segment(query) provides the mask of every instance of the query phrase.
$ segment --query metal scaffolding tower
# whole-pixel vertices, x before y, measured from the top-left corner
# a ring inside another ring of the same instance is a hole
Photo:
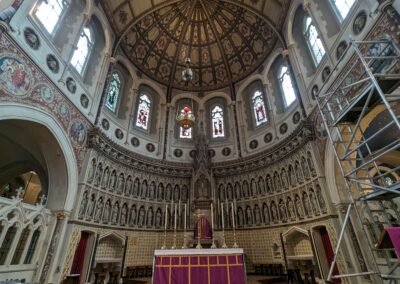
[[[400,51],[391,38],[373,41],[351,41],[346,53],[353,52],[349,61],[342,70],[331,88],[326,93],[317,95],[318,107],[328,139],[332,146],[345,181],[345,185],[350,201],[344,218],[328,276],[327,281],[350,277],[373,277],[375,281],[395,283],[400,279],[398,274],[399,260],[395,255],[393,249],[379,249],[376,245],[385,225],[390,227],[395,225],[396,218],[388,214],[388,206],[394,205],[393,199],[400,196],[400,181],[398,177],[400,170],[400,162],[394,167],[387,166],[382,161],[400,149],[400,92],[398,88],[400,84]],[[333,275],[334,268],[346,229],[352,217],[360,226],[369,246],[369,252],[364,252],[369,260],[368,271],[349,274]],[[375,220],[378,214],[384,221]],[[375,238],[370,236],[375,234]]]

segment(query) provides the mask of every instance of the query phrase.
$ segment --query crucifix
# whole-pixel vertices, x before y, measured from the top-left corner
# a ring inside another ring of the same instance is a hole
[[[47,199],[47,198],[43,193],[39,198],[39,205],[44,206]]]
[[[20,187],[16,190],[16,194],[15,199],[21,199],[23,198],[22,195],[24,193],[24,189],[21,187]]]

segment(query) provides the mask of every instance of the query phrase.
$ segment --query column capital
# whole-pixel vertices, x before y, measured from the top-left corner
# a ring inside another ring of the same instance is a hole
[[[111,56],[112,55],[109,55],[110,57],[109,56],[110,64],[114,64],[112,65],[116,64],[117,60],[116,58]]]
[[[284,58],[288,57],[289,53],[289,49],[285,49],[283,50],[282,50],[281,54]]]
[[[89,14],[90,13],[85,12],[84,14],[83,12],[83,17],[85,21],[89,21],[91,17]]]
[[[309,0],[304,0],[302,6],[303,4],[303,9],[307,11],[308,12],[310,12],[311,8],[311,4]]]
[[[139,91],[140,90],[136,88],[132,88],[129,90],[130,94],[137,94]]]

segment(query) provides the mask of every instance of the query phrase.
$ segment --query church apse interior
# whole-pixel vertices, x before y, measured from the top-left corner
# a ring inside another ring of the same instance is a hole
[[[0,0],[0,283],[182,284],[329,283],[400,283],[400,0]]]

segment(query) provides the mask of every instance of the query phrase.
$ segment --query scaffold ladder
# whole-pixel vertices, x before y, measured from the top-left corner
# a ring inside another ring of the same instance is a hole
[[[400,93],[398,88],[400,84],[400,51],[392,39],[385,38],[380,40],[368,41],[357,41],[351,40],[346,53],[352,52],[350,59],[327,92],[317,95],[317,102],[324,129],[331,144],[345,182],[345,188],[349,196],[349,204],[342,225],[327,279],[328,283],[336,279],[354,277],[370,277],[379,276],[378,281],[383,283],[385,279],[392,283],[396,283],[400,278],[395,272],[399,267],[399,259],[394,259],[390,250],[378,251],[367,231],[371,224],[373,232],[380,233],[382,225],[377,222],[365,223],[362,217],[367,216],[370,220],[374,220],[374,213],[380,212],[384,216],[386,225],[393,226],[393,220],[388,219],[385,202],[393,202],[392,199],[400,196],[400,181],[391,179],[393,175],[400,171],[400,166],[388,168],[383,171],[379,161],[383,157],[400,148]],[[333,275],[334,269],[343,239],[352,214],[354,212],[354,219],[358,221],[367,240],[370,251],[370,257],[373,262],[368,271],[349,274]],[[371,122],[376,112],[383,114],[385,125],[375,126],[375,132],[368,128],[366,121]],[[378,260],[384,258],[385,272],[382,268],[382,264]],[[335,69],[343,63],[343,55]]]

